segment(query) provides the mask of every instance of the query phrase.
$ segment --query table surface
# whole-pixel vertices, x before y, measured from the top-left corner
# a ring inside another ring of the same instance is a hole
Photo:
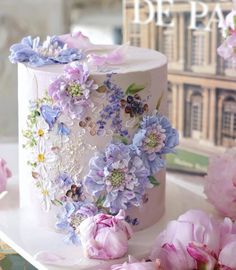
[[[9,180],[8,187],[8,193],[4,198],[0,200],[0,238],[4,241],[29,262],[39,270],[74,269],[79,269],[84,270],[88,269],[93,270],[106,269],[109,265],[125,260],[125,258],[119,260],[106,262],[88,259],[83,256],[81,247],[76,247],[68,245],[63,242],[63,235],[59,234],[52,230],[35,226],[26,212],[19,208],[19,203],[18,180],[17,173],[18,171],[17,144],[0,144],[0,156],[5,158],[13,172],[13,177]],[[136,233],[129,242],[129,253],[137,258],[141,258],[149,253],[156,237],[165,227],[168,221],[176,218],[189,209],[201,209],[211,213],[216,214],[213,208],[205,199],[203,192],[203,188],[200,179],[188,181],[191,176],[186,176],[167,174],[166,207],[165,213],[157,224],[145,230]],[[65,266],[59,266],[59,262],[52,265],[46,264],[37,260],[35,255],[41,251],[45,251],[57,256],[67,258],[62,262]]]

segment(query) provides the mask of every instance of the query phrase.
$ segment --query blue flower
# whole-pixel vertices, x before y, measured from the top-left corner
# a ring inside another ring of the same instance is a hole
[[[10,54],[9,58],[12,63],[24,62],[28,62],[30,66],[37,67],[45,65],[56,64],[56,63],[61,64],[65,64],[73,61],[80,60],[84,57],[80,50],[73,48],[68,48],[66,44],[60,40],[57,36],[49,37],[42,43],[40,43],[40,38],[38,37],[34,38],[34,39],[30,36],[23,38],[21,42],[16,44],[12,45],[10,49]]]
[[[62,135],[67,136],[70,134],[70,130],[65,123],[61,122],[59,123],[58,124],[58,135]]]
[[[45,121],[49,126],[50,130],[52,129],[58,118],[61,111],[61,109],[60,108],[55,106],[53,107],[52,107],[48,105],[43,105],[40,107],[40,111]]]
[[[56,181],[60,186],[60,187],[64,188],[62,187],[67,187],[71,185],[74,182],[68,173],[64,172],[62,173],[60,173],[56,180]]]
[[[91,216],[95,216],[98,212],[97,208],[94,204],[86,202],[65,202],[62,207],[61,212],[57,217],[58,220],[56,224],[56,228],[62,231],[66,234],[65,241],[76,245],[80,243],[79,234],[79,226],[82,221]]]
[[[133,138],[133,146],[134,148],[142,159],[144,163],[146,168],[148,168],[150,175],[153,175],[159,171],[165,166],[165,162],[161,155],[174,152],[174,148],[179,142],[178,132],[172,127],[169,121],[166,117],[159,114],[149,116],[145,116],[140,124],[140,128]]]
[[[129,146],[122,143],[117,144],[111,144],[106,147],[105,152],[91,159],[90,164],[90,170],[84,181],[84,186],[90,194],[98,198],[101,196],[105,196],[105,200],[103,206],[109,209],[111,213],[116,213],[121,209],[126,209],[132,205],[140,206],[142,202],[142,197],[147,187],[152,187],[148,179],[148,171],[145,167],[141,159],[131,150]]]

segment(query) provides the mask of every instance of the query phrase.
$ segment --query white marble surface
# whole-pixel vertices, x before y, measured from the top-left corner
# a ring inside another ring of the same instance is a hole
[[[14,176],[9,182],[8,189],[8,193],[0,202],[0,238],[8,244],[39,270],[79,269],[84,270],[89,269],[104,270],[108,265],[118,262],[105,262],[87,259],[83,256],[81,248],[67,245],[63,242],[63,235],[58,234],[51,230],[34,226],[29,215],[18,207],[18,200],[17,153],[17,146],[12,144],[2,144],[0,147],[0,156],[5,158],[13,172]],[[215,214],[213,208],[205,199],[202,192],[202,185],[187,182],[179,176],[177,177],[172,174],[167,176],[166,212],[159,222],[155,225],[143,231],[136,233],[129,243],[129,253],[139,258],[147,255],[158,233],[163,230],[169,220],[176,218],[190,208],[199,208]],[[45,251],[65,257],[67,259],[64,266],[52,265],[48,265],[41,263],[35,259],[35,254],[41,251]]]

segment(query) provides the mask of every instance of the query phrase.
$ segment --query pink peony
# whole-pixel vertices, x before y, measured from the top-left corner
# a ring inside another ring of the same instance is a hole
[[[178,218],[178,220],[169,222],[165,231],[162,232],[158,237],[152,251],[150,258],[153,260],[159,258],[164,269],[173,270],[188,270],[199,269],[199,267],[205,267],[206,270],[211,269],[213,270],[212,265],[214,266],[216,262],[215,256],[219,254],[220,246],[220,226],[218,222],[200,210],[190,210]]]
[[[4,159],[0,159],[0,193],[6,190],[6,187],[7,179],[11,177],[12,175],[11,171],[8,168],[5,160]]]
[[[218,269],[227,270],[236,270],[236,223],[234,223],[228,218],[226,218],[222,224],[221,227],[221,249],[220,253],[218,257]]]
[[[76,48],[82,50],[86,50],[93,46],[93,45],[90,41],[88,37],[82,34],[82,32],[74,32],[76,33],[68,34],[67,34],[59,36],[59,39],[65,43],[66,43],[69,48]]]
[[[236,159],[236,154],[234,151],[230,151],[220,156],[215,156],[210,159],[208,170],[208,173],[205,179],[205,193],[208,199],[216,208],[222,215],[230,217],[236,220]]]
[[[101,259],[106,260],[119,258],[124,256],[128,249],[128,239],[130,239],[132,235],[132,230],[129,224],[124,220],[125,216],[125,212],[121,210],[116,216],[106,215],[108,214],[99,214],[95,216],[87,218],[80,224],[79,228],[81,240],[82,245],[86,255],[90,258],[97,259]]]
[[[113,265],[111,268],[111,270],[162,270],[159,259],[154,262],[146,262],[144,261],[140,262],[138,261],[134,258],[130,256],[129,258],[129,262],[128,263],[126,262],[123,264],[117,265]]]

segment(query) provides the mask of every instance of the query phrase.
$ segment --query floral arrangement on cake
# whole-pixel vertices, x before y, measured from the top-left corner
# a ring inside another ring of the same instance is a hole
[[[80,243],[80,223],[99,214],[116,216],[120,210],[126,210],[132,207],[138,207],[148,201],[147,189],[159,187],[158,174],[165,166],[164,154],[173,153],[175,147],[178,143],[178,133],[171,125],[168,119],[158,111],[164,94],[161,94],[154,111],[150,111],[148,100],[152,97],[147,87],[148,83],[138,84],[132,81],[123,88],[115,82],[116,74],[111,71],[106,71],[106,78],[102,83],[97,81],[90,73],[90,65],[105,67],[109,64],[113,65],[124,62],[127,46],[121,46],[104,55],[89,54],[87,50],[93,46],[89,39],[80,33],[75,34],[49,37],[41,44],[39,38],[26,37],[18,44],[13,45],[10,49],[11,53],[10,60],[14,63],[25,63],[33,67],[52,64],[69,64],[65,65],[63,74],[53,80],[43,96],[35,100],[31,100],[26,129],[22,131],[25,138],[24,146],[31,154],[27,164],[31,167],[32,175],[41,197],[43,208],[48,212],[53,206],[58,206],[57,228],[66,233],[66,240],[75,244]],[[98,149],[96,140],[103,137],[109,138],[109,143]],[[139,224],[137,217],[125,216],[126,221],[134,226]],[[81,159],[85,160],[86,166],[82,165]]]
[[[27,162],[32,168],[32,175],[40,192],[44,209],[49,211],[52,205],[59,205],[62,209],[58,216],[57,228],[67,233],[67,240],[78,244],[78,226],[82,220],[101,212],[116,215],[120,209],[126,210],[132,206],[138,206],[142,205],[146,190],[159,185],[156,175],[165,165],[163,155],[174,151],[174,147],[178,144],[178,133],[171,125],[167,118],[156,110],[150,114],[146,101],[140,94],[146,87],[130,83],[125,91],[113,82],[113,74],[108,74],[106,80],[103,85],[99,85],[91,78],[87,65],[76,62],[66,66],[63,74],[50,84],[48,91],[43,98],[31,101],[28,119],[28,128],[22,132],[26,139],[24,147],[30,149],[32,158]],[[80,159],[85,157],[85,153],[97,151],[96,144],[85,143],[84,136],[99,137],[108,136],[111,142],[104,149],[99,151],[89,160],[86,168],[80,165]],[[138,224],[138,219],[134,222],[127,217],[127,221],[131,222],[133,225]],[[131,135],[130,130],[135,130],[135,134]],[[53,177],[48,178],[48,170]],[[161,101],[161,96],[158,102],[158,107]]]

